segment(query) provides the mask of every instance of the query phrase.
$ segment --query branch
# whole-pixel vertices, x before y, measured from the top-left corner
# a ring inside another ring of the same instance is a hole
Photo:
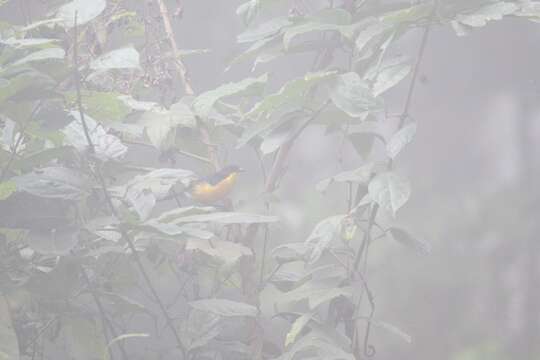
[[[184,64],[181,59],[180,53],[176,42],[169,15],[168,10],[164,1],[165,0],[156,0],[159,7],[161,16],[166,34],[171,46],[174,56],[175,64],[177,68],[178,73],[183,83],[185,91],[187,95],[193,95],[194,93],[193,89],[187,76],[187,70]]]

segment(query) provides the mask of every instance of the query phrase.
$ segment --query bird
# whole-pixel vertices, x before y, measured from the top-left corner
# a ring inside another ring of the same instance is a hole
[[[188,188],[188,195],[196,202],[204,204],[213,204],[225,199],[233,189],[238,180],[238,175],[245,170],[236,165],[229,165],[212,174],[193,181]]]

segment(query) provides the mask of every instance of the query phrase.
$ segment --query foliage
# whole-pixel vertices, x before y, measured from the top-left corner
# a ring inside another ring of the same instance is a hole
[[[238,80],[193,93],[184,62],[185,55],[210,56],[204,51],[179,50],[170,22],[171,12],[162,0],[148,1],[150,9],[141,9],[138,0],[48,2],[40,20],[29,24],[2,24],[0,64],[0,116],[2,123],[0,158],[0,205],[3,216],[0,234],[0,359],[32,358],[35,353],[66,354],[66,359],[129,358],[136,352],[158,351],[144,358],[217,359],[359,359],[375,354],[369,338],[371,326],[380,327],[410,343],[411,337],[397,327],[378,320],[366,272],[368,248],[386,237],[426,254],[430,247],[393,223],[383,224],[386,215],[393,219],[410,198],[410,184],[392,165],[413,139],[418,125],[410,119],[408,104],[398,119],[388,116],[383,95],[409,78],[411,99],[425,42],[414,62],[393,50],[404,36],[419,27],[452,26],[459,36],[509,15],[539,21],[540,9],[527,1],[458,0],[382,5],[377,1],[314,2],[304,9],[293,1],[248,0],[236,10],[246,27],[236,38],[245,49],[228,67],[250,62],[252,74]],[[184,205],[190,184],[201,170],[217,170],[226,147],[253,148],[261,157],[267,193],[278,192],[288,155],[306,127],[325,126],[329,133],[337,131],[360,152],[359,167],[335,174],[317,185],[320,192],[334,186],[348,186],[348,211],[320,220],[306,240],[289,238],[285,244],[275,234],[283,215],[274,213],[269,193],[255,199],[252,208],[266,209],[257,213],[232,207]],[[315,59],[312,69],[278,85],[271,74],[259,73],[257,65],[271,66],[277,60],[287,61],[300,52]],[[276,319],[287,321],[288,328],[276,338],[265,335],[264,329],[277,329]],[[382,133],[376,128],[381,123],[393,123],[393,133]],[[166,162],[163,166],[145,167],[144,158]],[[171,97],[169,83],[185,85]],[[124,36],[112,37],[113,27]],[[168,336],[158,336],[165,325]],[[272,288],[280,295],[265,295]],[[382,141],[383,152],[375,145]]]

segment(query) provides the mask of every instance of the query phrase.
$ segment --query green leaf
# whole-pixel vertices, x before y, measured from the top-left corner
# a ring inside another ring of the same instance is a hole
[[[35,47],[43,46],[44,45],[59,41],[58,39],[44,38],[29,38],[19,39],[12,37],[4,40],[0,40],[0,44],[5,44],[3,45],[11,46],[16,48]]]
[[[136,338],[149,337],[150,335],[146,333],[130,333],[128,334],[124,334],[116,337],[109,342],[103,352],[102,358],[103,360],[107,360],[108,358],[108,349],[118,342],[123,341],[127,339]]]
[[[388,12],[382,15],[379,19],[383,22],[391,24],[413,23],[430,16],[434,5],[431,3],[423,4],[408,6],[398,10]]]
[[[292,40],[298,36],[313,32],[335,31],[339,32],[344,36],[348,38],[352,38],[353,32],[350,25],[352,18],[350,13],[344,9],[336,8],[334,9],[324,9],[315,14],[311,15],[299,24],[289,27],[284,30],[283,42],[285,49],[289,49]]]
[[[120,98],[120,94],[112,92],[86,91],[82,91],[82,100],[84,111],[93,118],[100,122],[108,123],[113,122],[117,122],[122,120],[131,113],[131,108]],[[76,101],[76,92],[71,92],[66,94],[66,98],[69,103],[75,105]]]
[[[54,47],[52,48],[48,48],[34,52],[16,61],[13,65],[22,65],[31,62],[43,61],[58,60],[63,60],[65,56],[65,50],[61,48]]]
[[[395,86],[408,76],[411,70],[411,67],[406,56],[398,56],[385,61],[371,70],[375,74],[367,74],[367,76],[374,79],[373,90],[373,95],[376,97],[380,95]]]
[[[70,28],[75,25],[75,16],[77,16],[77,25],[83,25],[100,15],[105,9],[107,5],[106,0],[94,0],[90,1],[86,0],[73,0],[73,1],[62,6],[58,10],[56,14],[57,18],[61,19],[63,27]]]
[[[356,38],[355,43],[355,49],[358,54],[362,53],[366,48],[366,46],[372,42],[375,39],[393,30],[393,25],[385,23],[373,18],[369,18],[362,24],[363,28],[359,32]]]
[[[79,229],[75,227],[66,227],[60,229],[42,230],[44,229],[34,230],[30,230],[26,239],[30,248],[43,255],[60,256],[64,256],[68,255],[78,242],[79,238]]]
[[[188,304],[195,309],[205,312],[209,312],[220,316],[227,317],[256,317],[258,313],[257,307],[247,304],[233,301],[225,299],[202,299],[204,300],[193,301]]]
[[[6,199],[17,190],[17,186],[15,182],[13,181],[3,181],[5,182],[0,182],[0,200],[4,200]]]
[[[278,17],[272,19],[257,26],[246,30],[237,36],[237,42],[240,43],[252,42],[257,41],[276,35],[284,28],[291,25],[293,23],[286,17]]]
[[[360,183],[366,184],[370,181],[371,177],[374,172],[374,163],[368,163],[358,168],[349,171],[345,171],[326,179],[321,181],[317,184],[316,189],[321,192],[326,191],[328,187],[334,182],[337,182],[344,183],[342,182]]]
[[[410,196],[410,185],[408,181],[397,174],[393,172],[385,172],[380,174],[379,174],[372,179],[368,187],[368,191],[371,198],[383,209],[395,216],[396,212],[407,202]]]
[[[118,186],[110,189],[117,197],[126,199],[133,207],[138,214],[141,220],[146,220],[149,216],[157,201],[167,195],[172,187],[176,184],[181,182],[185,183],[194,178],[194,173],[188,170],[168,168],[164,168],[154,170],[144,175],[139,175],[132,179],[124,186]]]
[[[471,27],[482,27],[486,25],[489,21],[500,20],[505,16],[510,15],[514,13],[519,10],[518,6],[516,4],[509,2],[500,1],[495,3],[485,5],[481,7],[475,11],[471,13],[463,14],[458,14],[455,19],[458,22]]]
[[[431,248],[429,244],[419,240],[410,235],[408,232],[400,228],[395,227],[391,227],[389,230],[390,234],[394,240],[409,248],[414,250],[420,253],[420,254],[427,255],[431,252]]]
[[[242,257],[252,257],[253,253],[250,249],[243,245],[227,241],[214,239],[209,241],[203,241],[199,239],[192,239],[187,241],[186,246],[186,251],[194,252],[199,251],[213,258],[218,264],[228,264],[232,265],[237,263]]]
[[[80,173],[68,168],[62,167],[45,167],[23,175],[12,178],[12,181],[16,183],[17,190],[26,192],[39,197],[63,199],[68,200],[78,200],[87,194],[87,179],[83,178]]]
[[[312,264],[319,260],[323,253],[335,237],[340,234],[341,224],[346,215],[335,215],[337,216],[332,216],[323,220],[317,224],[309,236],[305,241],[305,245],[311,248],[311,252],[309,256],[308,263]]]
[[[207,118],[209,115],[216,102],[230,96],[239,95],[254,91],[258,93],[263,89],[268,80],[268,75],[265,74],[257,78],[248,78],[238,82],[225,84],[218,87],[218,88],[203,93],[196,98],[193,103],[193,107],[196,113],[203,118]]]
[[[84,114],[85,122],[87,126],[89,136],[94,148],[94,156],[103,161],[115,160],[119,160],[123,158],[127,152],[128,148],[123,144],[119,138],[107,132],[107,129],[93,119],[90,115]],[[85,154],[89,146],[82,120],[78,111],[72,111],[71,116],[75,119],[61,130],[64,135],[64,144],[72,146],[80,152]]]
[[[288,82],[276,93],[267,96],[260,102],[255,105],[246,115],[246,117],[255,117],[261,114],[268,114],[274,111],[278,108],[284,105],[291,105],[300,106],[306,100],[305,97],[306,93],[314,86],[333,77],[337,73],[334,71],[327,72],[308,73],[302,78],[298,78]]]
[[[295,342],[298,336],[302,331],[308,324],[313,317],[314,313],[305,313],[300,316],[295,320],[286,336],[285,343],[285,347],[287,347]]]
[[[221,224],[246,224],[269,223],[276,222],[280,219],[274,216],[271,216],[247,213],[229,212],[215,212],[215,213],[195,215],[187,216],[179,218],[174,222],[179,223],[188,223],[209,222]]]
[[[404,147],[412,141],[416,133],[417,127],[416,123],[410,123],[401,129],[392,136],[389,140],[386,147],[387,155],[393,160],[401,151]]]
[[[13,325],[10,311],[7,300],[4,296],[0,295],[0,360],[19,360],[20,358],[18,339]]]
[[[102,55],[94,60],[90,63],[90,67],[92,70],[96,70],[100,71],[114,69],[140,69],[140,59],[139,52],[135,48],[131,47],[126,47],[124,48],[116,49]]]
[[[354,72],[350,72],[338,76],[332,85],[330,91],[330,97],[335,105],[350,116],[355,118],[362,117],[367,112],[380,107],[380,103],[375,99],[368,83],[360,78],[358,74]]]

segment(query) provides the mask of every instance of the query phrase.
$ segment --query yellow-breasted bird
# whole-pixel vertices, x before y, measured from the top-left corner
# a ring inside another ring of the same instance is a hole
[[[189,185],[188,192],[191,198],[197,202],[207,204],[211,204],[225,199],[233,189],[235,184],[236,184],[239,173],[244,171],[241,167],[234,165],[230,165],[210,175],[194,181]]]

